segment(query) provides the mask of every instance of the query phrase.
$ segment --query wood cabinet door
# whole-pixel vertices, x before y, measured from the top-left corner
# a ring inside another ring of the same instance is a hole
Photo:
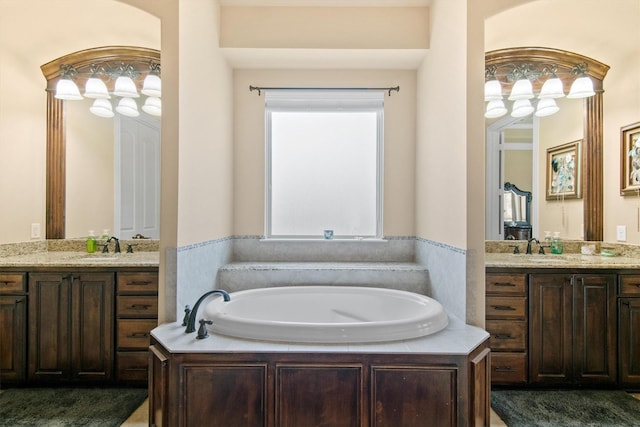
[[[27,297],[23,295],[12,296],[0,296],[0,380],[5,381],[20,381],[25,379],[26,375],[26,331]]]
[[[573,315],[574,324],[573,337],[573,351],[574,381],[579,383],[600,384],[614,384],[617,378],[616,359],[616,279],[616,275],[595,274],[591,275],[574,275],[573,298]]]
[[[572,346],[572,325],[573,321],[572,304],[573,291],[572,279],[571,275],[557,274],[531,274],[530,281],[529,314],[530,342],[529,352],[530,372],[530,383],[567,384],[572,380],[573,365]]]
[[[72,375],[75,379],[88,380],[111,380],[114,362],[114,303],[115,282],[113,273],[82,273],[73,276],[72,293]]]
[[[626,386],[637,387],[640,382],[640,298],[620,298],[619,307],[619,377],[621,385]]]
[[[28,378],[40,381],[59,381],[70,377],[71,367],[71,274],[53,273],[34,273],[29,275],[29,323]]]

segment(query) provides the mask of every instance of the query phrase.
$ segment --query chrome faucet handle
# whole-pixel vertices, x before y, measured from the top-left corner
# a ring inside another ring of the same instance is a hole
[[[196,339],[204,339],[208,337],[208,332],[206,326],[208,324],[210,325],[214,323],[210,320],[201,319],[199,320],[200,326],[197,333]]]

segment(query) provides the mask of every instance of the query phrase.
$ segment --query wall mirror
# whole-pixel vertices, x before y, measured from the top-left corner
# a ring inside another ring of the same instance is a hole
[[[158,228],[145,237],[159,238],[160,156],[160,128],[159,109],[152,116],[142,113],[135,118],[116,113],[113,118],[97,117],[86,110],[93,100],[72,101],[57,99],[55,94],[58,81],[69,77],[84,89],[87,79],[95,72],[102,73],[101,78],[113,93],[116,74],[126,74],[131,77],[138,92],[142,89],[144,77],[148,74],[160,74],[160,51],[137,47],[116,46],[89,49],[69,54],[43,65],[41,69],[47,81],[46,226],[46,239],[82,237],[91,228],[99,235],[105,227],[118,236],[118,230],[126,230],[134,214],[142,217],[143,224]],[[80,231],[68,231],[67,219],[74,219],[74,223],[84,221]],[[141,201],[155,209],[130,208],[123,210],[122,205],[130,206]],[[149,98],[156,98],[160,109],[158,95],[136,98],[138,108]],[[82,146],[73,152],[66,143]],[[91,151],[89,157],[73,154]],[[133,237],[122,231],[124,239]],[[142,171],[140,179],[132,176]],[[67,177],[69,171],[75,173],[72,178]],[[79,156],[84,165],[77,165]],[[114,105],[118,99],[111,99]],[[74,72],[69,74],[69,66]],[[145,70],[146,74],[136,71]]]
[[[576,53],[551,48],[531,47],[521,47],[495,50],[485,53],[486,81],[498,80],[494,75],[499,69],[510,70],[507,76],[500,81],[499,96],[506,98],[510,96],[514,83],[526,75],[535,93],[539,93],[547,80],[558,75],[570,76],[562,79],[565,94],[569,92],[569,87],[576,78],[586,76],[592,81],[595,95],[581,99],[572,99],[567,101],[580,101],[582,105],[582,136],[583,140],[582,163],[582,184],[583,204],[582,219],[584,240],[603,240],[603,168],[602,147],[603,141],[602,118],[603,113],[602,106],[603,81],[609,67],[595,60]],[[502,216],[504,212],[502,208],[503,176],[502,170],[493,174],[499,178],[491,179],[492,171],[503,166],[496,160],[488,147],[487,152],[487,192],[486,235],[488,239],[504,238]],[[538,195],[533,191],[534,212],[539,201],[544,199],[544,194]],[[517,123],[523,119],[516,117],[508,117],[506,126]],[[494,123],[488,122],[486,143],[490,144],[489,130]],[[545,120],[544,116],[533,120],[533,133],[537,127],[536,120]],[[534,234],[539,231],[535,230],[535,216],[533,214]],[[534,163],[534,176],[539,173]]]

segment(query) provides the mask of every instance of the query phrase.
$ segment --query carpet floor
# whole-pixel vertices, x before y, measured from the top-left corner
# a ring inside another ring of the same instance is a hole
[[[147,397],[147,388],[72,388],[13,388],[3,390],[0,394],[0,426],[72,427],[79,426],[112,427],[118,427],[135,411]]]
[[[552,427],[563,426],[570,427],[574,426],[587,427],[615,427],[640,426],[640,402],[627,393],[621,390],[492,390],[491,397],[491,404],[493,409],[508,427]]]

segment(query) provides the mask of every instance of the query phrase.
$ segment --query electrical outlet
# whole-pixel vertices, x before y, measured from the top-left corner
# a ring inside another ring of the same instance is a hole
[[[618,225],[616,228],[616,237],[617,241],[621,241],[622,242],[626,241],[626,226],[624,225]]]
[[[39,239],[41,236],[41,227],[40,223],[32,223],[31,226],[31,238],[34,239]]]

